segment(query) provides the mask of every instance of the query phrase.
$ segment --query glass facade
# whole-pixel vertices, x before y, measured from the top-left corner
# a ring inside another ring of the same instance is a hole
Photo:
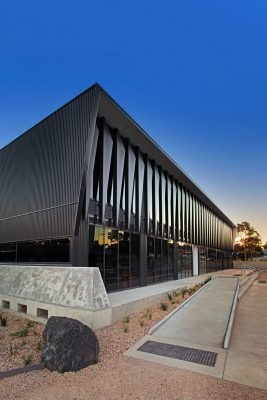
[[[120,135],[119,130],[109,127],[103,117],[97,120],[90,157],[89,177],[86,184],[82,210],[83,235],[81,239],[79,230],[74,240],[66,238],[0,244],[0,262],[72,262],[79,251],[75,246],[77,242],[86,248],[83,266],[98,267],[109,292],[147,285],[169,280],[189,277],[193,275],[193,265],[192,246],[198,246],[199,264],[199,273],[203,274],[231,267],[231,256],[233,241],[233,226],[224,214],[180,171],[175,175],[174,165],[170,166],[171,172],[166,170],[155,158],[168,165],[164,157],[156,157],[156,153],[151,157],[126,137]]]
[[[177,245],[177,258],[178,274],[178,278],[184,278],[193,276],[193,262],[192,249],[192,245],[186,243],[178,242]]]
[[[110,292],[140,286],[140,273],[139,250],[139,235],[125,231],[98,226],[90,225],[89,230],[89,234],[90,238],[89,243],[89,263],[90,267],[98,267],[100,271],[107,290]]]
[[[67,239],[54,239],[48,240],[30,241],[13,243],[1,244],[0,242],[0,262],[13,262],[40,263],[55,262],[53,263],[70,262],[70,241],[67,237]]]

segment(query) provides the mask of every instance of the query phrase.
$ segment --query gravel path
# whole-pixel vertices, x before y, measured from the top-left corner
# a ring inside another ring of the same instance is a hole
[[[95,400],[142,399],[151,400],[164,399],[181,399],[185,400],[198,399],[227,400],[231,399],[254,400],[263,399],[267,400],[267,392],[215,378],[178,369],[171,368],[156,364],[124,357],[123,353],[147,333],[151,327],[170,312],[184,299],[179,295],[170,300],[165,297],[164,302],[168,307],[167,311],[162,310],[159,304],[155,304],[147,310],[132,315],[106,328],[96,331],[100,345],[100,360],[98,364],[87,368],[77,373],[67,373],[63,375],[46,371],[34,372],[0,380],[0,400],[84,400],[91,399]],[[38,358],[40,354],[33,345],[34,357]],[[41,333],[43,325],[37,325],[31,328],[32,332],[38,327]],[[5,349],[5,364],[10,357]],[[27,322],[17,319],[17,323],[21,326]],[[21,356],[17,359],[21,367]],[[8,327],[1,328],[1,334]],[[13,329],[11,319],[9,329]],[[38,336],[33,333],[28,338]],[[0,346],[0,356],[4,355]]]

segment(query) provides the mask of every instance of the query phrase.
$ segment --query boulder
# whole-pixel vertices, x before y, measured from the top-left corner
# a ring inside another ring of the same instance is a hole
[[[41,361],[45,363],[45,367],[51,371],[57,371],[62,373],[72,371],[77,371],[90,365],[98,362],[99,346],[97,338],[94,332],[90,328],[79,321],[74,319],[63,317],[50,317],[44,330],[43,335],[45,346],[41,356]]]

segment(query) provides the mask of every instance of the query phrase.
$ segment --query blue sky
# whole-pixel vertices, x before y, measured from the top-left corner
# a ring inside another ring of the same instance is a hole
[[[1,3],[0,13],[0,148],[95,82],[99,83],[185,170],[235,223],[248,219],[261,234],[263,239],[267,241],[267,215],[266,211],[267,195],[267,72],[267,3],[263,1],[210,0],[164,1],[155,0],[93,1],[46,1],[41,3],[26,0]]]

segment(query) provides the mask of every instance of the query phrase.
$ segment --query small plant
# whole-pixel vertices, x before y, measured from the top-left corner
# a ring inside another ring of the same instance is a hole
[[[143,327],[144,325],[144,320],[140,319],[142,320],[139,320],[140,327]]]
[[[30,321],[28,318],[26,321],[26,326],[30,328],[34,326],[35,322],[34,324],[34,321]]]
[[[41,335],[40,334],[37,330],[36,327],[33,331],[33,334],[37,336]]]
[[[22,329],[22,330],[11,333],[10,332],[10,336],[15,337],[24,337],[28,336],[29,330],[29,329],[27,326]]]
[[[21,347],[25,346],[27,343],[25,339],[21,341]]]
[[[185,287],[183,288],[182,288],[180,292],[181,292],[182,297],[184,298],[186,293],[187,293],[187,288]]]
[[[32,364],[33,360],[33,359],[32,355],[27,355],[29,356],[23,356],[22,359],[25,366]]]
[[[188,294],[191,296],[194,291],[194,287],[193,289],[192,287],[188,289]]]
[[[0,313],[0,318],[1,326],[5,327],[7,324],[8,317],[1,314]]]
[[[145,309],[147,310],[145,311],[144,316],[150,320],[152,319],[153,313],[151,308],[147,308],[149,309]]]
[[[130,321],[130,316],[129,315],[125,315],[123,319],[123,323],[124,323],[128,324]]]
[[[10,342],[9,351],[9,352],[11,356],[15,356],[16,355],[18,350],[17,347],[18,346],[13,346]]]
[[[173,294],[169,292],[168,294],[167,292],[167,296],[170,301],[172,301],[173,297]]]
[[[161,301],[160,304],[160,306],[161,310],[166,311],[168,308],[168,304]]]
[[[43,348],[44,346],[44,344],[42,340],[39,340],[36,345],[36,349],[39,353]]]
[[[124,323],[123,326],[123,332],[126,333],[128,332],[129,328],[129,324],[128,323]]]
[[[210,281],[213,279],[211,278],[213,277],[209,276],[204,280],[204,284],[206,284]]]
[[[176,303],[176,299],[172,299],[171,303],[174,304]]]

